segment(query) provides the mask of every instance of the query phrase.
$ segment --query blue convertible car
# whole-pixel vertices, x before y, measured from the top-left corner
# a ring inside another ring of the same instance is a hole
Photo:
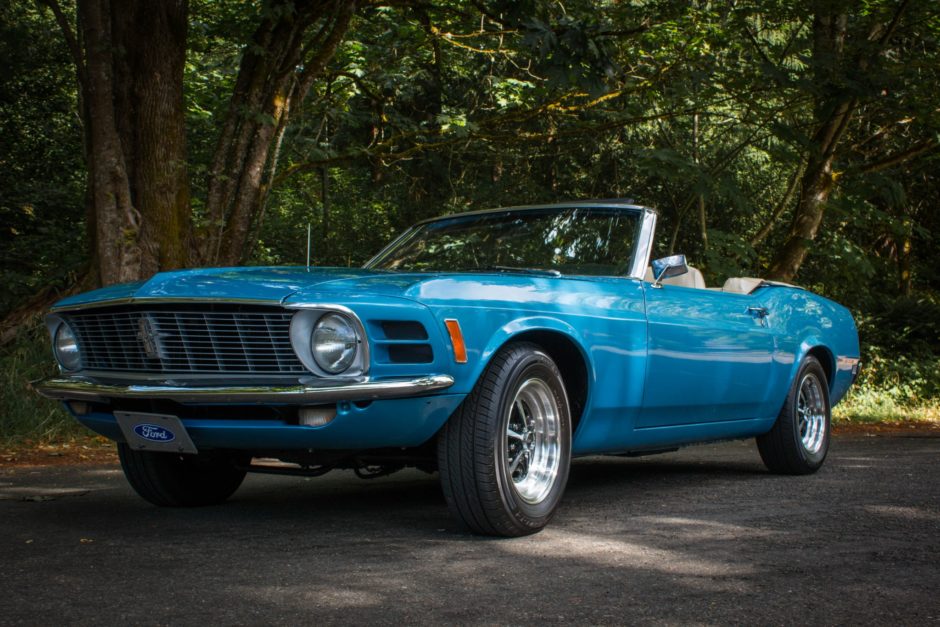
[[[721,287],[709,287],[681,255],[651,261],[657,212],[624,202],[597,201],[479,211],[424,221],[407,231],[362,268],[220,268],[161,273],[147,281],[106,288],[61,300],[46,319],[62,375],[41,383],[41,393],[64,401],[69,411],[89,428],[116,441],[126,479],[141,496],[156,505],[183,506],[221,502],[236,490],[248,471],[317,475],[335,468],[350,468],[367,478],[410,466],[438,472],[451,511],[471,530],[512,537],[538,531],[550,520],[562,497],[572,455],[661,453],[694,442],[755,437],[762,459],[773,473],[807,474],[822,466],[830,441],[830,407],[844,396],[859,370],[859,345],[854,321],[846,308],[794,286],[748,278],[731,278]]]

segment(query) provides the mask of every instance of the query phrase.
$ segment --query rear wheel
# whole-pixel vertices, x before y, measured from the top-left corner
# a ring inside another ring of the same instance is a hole
[[[564,491],[570,463],[571,436],[570,413],[561,374],[551,358],[535,344],[515,343],[506,347],[495,356],[471,393],[450,419],[439,436],[438,457],[443,489],[451,510],[467,527],[478,533],[503,536],[520,536],[540,531],[553,516]]]
[[[816,358],[809,356],[804,360],[792,385],[784,405],[772,429],[767,433],[757,438],[759,452],[768,469],[778,474],[811,474],[822,466],[829,449],[831,413],[827,381],[824,370]]]
[[[172,453],[140,451],[134,450],[122,443],[118,443],[118,452],[124,474],[133,489],[144,499],[158,506],[200,506],[220,503],[233,494],[241,484],[246,474],[245,470],[239,468],[235,454],[224,452],[202,453],[198,455],[183,455]]]

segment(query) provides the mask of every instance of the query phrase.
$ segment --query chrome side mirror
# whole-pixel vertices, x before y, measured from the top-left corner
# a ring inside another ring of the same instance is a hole
[[[652,261],[652,265],[654,280],[651,287],[658,288],[662,288],[662,279],[678,276],[685,274],[689,271],[685,256],[680,254],[662,258]]]

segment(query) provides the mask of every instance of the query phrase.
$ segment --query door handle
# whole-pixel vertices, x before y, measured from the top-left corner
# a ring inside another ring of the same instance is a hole
[[[764,318],[768,315],[768,311],[765,307],[753,306],[749,306],[746,310],[754,316],[760,318]]]

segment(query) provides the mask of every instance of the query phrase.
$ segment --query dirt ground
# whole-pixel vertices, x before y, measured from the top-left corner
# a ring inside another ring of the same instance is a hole
[[[461,530],[450,517],[435,476],[409,471],[366,482],[340,471],[315,479],[252,475],[226,505],[193,509],[163,509],[144,503],[127,486],[113,458],[103,464],[79,444],[55,462],[77,455],[80,464],[26,465],[27,456],[0,468],[0,624],[415,624],[465,623],[818,624],[936,624],[940,619],[940,431],[895,429],[836,434],[827,464],[810,477],[777,477],[764,471],[752,441],[692,447],[670,454],[644,458],[588,458],[575,461],[562,508],[547,530],[531,537],[508,540],[475,537]]]

